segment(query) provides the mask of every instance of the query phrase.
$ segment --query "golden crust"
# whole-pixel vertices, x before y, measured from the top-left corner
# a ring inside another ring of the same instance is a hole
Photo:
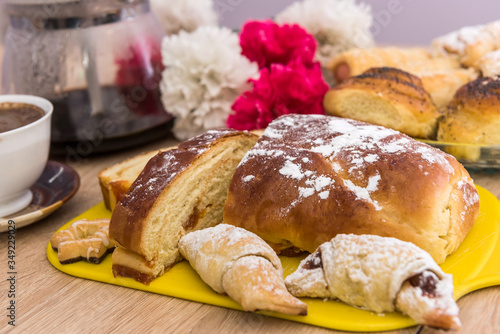
[[[327,113],[336,116],[351,118],[391,128],[415,137],[426,138],[434,138],[437,128],[437,121],[441,114],[432,101],[428,92],[424,89],[421,79],[411,74],[395,68],[382,67],[369,69],[361,75],[349,78],[333,88],[325,95],[324,106]]]
[[[142,153],[138,155],[115,164],[100,171],[98,175],[99,184],[103,197],[105,206],[112,211],[116,205],[120,200],[151,158],[160,152],[175,148],[166,148]]]
[[[257,144],[246,156],[236,171],[230,187],[224,211],[224,222],[244,228],[255,233],[271,244],[278,251],[291,247],[295,247],[312,252],[321,244],[341,233],[370,234],[395,237],[402,240],[412,242],[430,253],[438,263],[442,263],[447,256],[455,250],[469,231],[477,216],[479,207],[479,198],[469,174],[453,157],[397,132],[355,121],[333,117],[305,115],[289,115],[272,122]]]
[[[457,91],[455,97],[450,103],[446,113],[439,123],[438,140],[446,142],[452,142],[476,144],[491,145],[496,145],[500,144],[500,112],[498,107],[500,104],[500,80],[489,77],[475,80],[465,85]]]

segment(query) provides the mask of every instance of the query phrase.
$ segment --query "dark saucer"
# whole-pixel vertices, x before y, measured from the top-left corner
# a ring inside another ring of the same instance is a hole
[[[31,204],[22,210],[8,216],[0,218],[0,232],[4,232],[8,230],[8,220],[14,220],[16,229],[38,221],[52,213],[66,202],[78,191],[80,184],[80,178],[78,174],[74,169],[67,165],[56,161],[49,160],[41,176],[31,188],[33,194],[33,198]]]

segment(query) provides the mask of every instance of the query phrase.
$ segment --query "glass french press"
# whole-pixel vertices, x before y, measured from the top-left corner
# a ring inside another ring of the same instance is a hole
[[[161,53],[161,41],[164,35],[164,30],[151,12],[148,0],[6,0],[3,7],[9,17],[9,23],[5,37],[5,46],[2,73],[2,93],[38,95],[49,99],[54,105],[52,124],[52,151],[71,153],[83,156],[126,147],[169,135],[173,117],[163,109],[160,96],[159,85],[162,70]]]

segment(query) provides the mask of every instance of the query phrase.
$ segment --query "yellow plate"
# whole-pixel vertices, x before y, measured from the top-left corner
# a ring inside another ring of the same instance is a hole
[[[486,287],[500,284],[500,245],[498,241],[500,233],[500,204],[493,194],[478,186],[481,203],[480,215],[475,225],[457,251],[448,257],[441,267],[447,272],[453,274],[456,299],[472,291]],[[148,286],[139,283],[129,278],[113,277],[111,269],[111,256],[107,257],[101,264],[96,265],[85,262],[63,265],[59,263],[56,252],[52,249],[49,242],[47,249],[47,256],[52,265],[64,272],[74,276],[189,300],[240,310],[240,306],[226,296],[217,294],[207,286],[191,268],[186,261],[177,264],[163,276],[156,279]],[[355,331],[383,331],[399,329],[415,325],[411,319],[398,313],[389,313],[381,315],[371,312],[358,309],[337,301],[327,301],[305,298],[301,299],[309,305],[309,314],[305,316],[291,316],[270,312],[262,312],[266,315],[338,330]],[[110,217],[111,213],[100,203],[60,228],[65,229],[72,221],[84,218],[88,219],[105,218]],[[294,271],[297,267],[301,258],[291,258],[281,257],[286,276]]]

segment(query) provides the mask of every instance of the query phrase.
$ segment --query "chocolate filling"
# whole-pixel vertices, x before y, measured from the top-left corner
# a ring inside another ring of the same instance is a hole
[[[302,269],[311,270],[324,267],[323,266],[322,261],[322,255],[320,251],[319,250],[310,257],[304,264]]]
[[[437,293],[436,292],[436,288],[438,281],[436,275],[431,272],[427,271],[427,275],[424,275],[425,271],[408,279],[409,283],[414,287],[420,287],[422,291],[422,295],[432,298],[436,297]]]

